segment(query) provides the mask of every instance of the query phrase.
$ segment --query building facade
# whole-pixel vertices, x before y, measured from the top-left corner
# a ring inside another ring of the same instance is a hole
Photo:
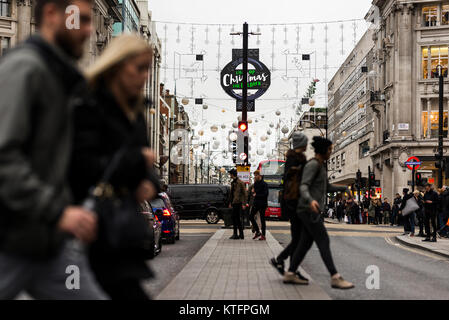
[[[367,17],[376,23],[376,14],[380,16],[374,32],[374,69],[376,74],[374,92],[370,100],[370,107],[374,112],[375,134],[370,154],[375,168],[376,178],[380,180],[384,195],[391,198],[395,192],[401,193],[403,188],[408,186],[412,178],[411,172],[404,163],[412,156],[416,156],[424,163],[418,170],[431,183],[438,184],[438,174],[435,165],[438,142],[439,101],[438,96],[438,65],[442,65],[442,71],[445,78],[444,95],[444,153],[448,155],[448,144],[447,135],[448,131],[449,93],[448,78],[449,19],[449,1],[421,1],[375,0],[371,11]],[[449,180],[444,180],[442,185],[449,185]]]
[[[334,143],[334,150],[328,164],[331,182],[351,186],[356,182],[356,174],[360,169],[363,177],[367,177],[369,166],[372,171],[372,161],[370,155],[374,137],[373,112],[369,107],[370,93],[374,87],[373,70],[373,57],[374,47],[373,38],[374,32],[369,29],[361,39],[338,70],[328,85],[329,98],[328,102],[329,128],[329,137]]]

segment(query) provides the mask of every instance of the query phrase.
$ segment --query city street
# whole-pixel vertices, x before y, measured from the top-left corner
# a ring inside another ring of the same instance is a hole
[[[328,294],[331,299],[393,300],[412,299],[429,299],[434,300],[449,299],[449,284],[446,280],[449,259],[432,253],[406,246],[395,241],[395,236],[402,234],[402,227],[363,225],[355,225],[327,223],[326,226],[330,234],[332,251],[337,268],[342,275],[355,284],[355,289],[346,291],[332,289],[329,284],[329,277],[319,254],[317,247],[313,246],[302,265],[306,273]],[[174,245],[165,244],[161,254],[149,263],[158,277],[145,283],[145,288],[154,298],[172,281],[198,252],[202,247],[223,225],[222,221],[217,225],[209,225],[201,220],[190,220],[181,222],[181,240]],[[290,237],[289,222],[271,221],[267,223],[268,229],[275,239],[284,247],[288,244]],[[378,266],[380,274],[380,288],[371,290],[367,289],[365,282],[369,275],[366,271],[368,266]],[[273,277],[278,274],[273,268]],[[277,275],[279,283],[283,279]],[[254,269],[260,267],[254,264]]]

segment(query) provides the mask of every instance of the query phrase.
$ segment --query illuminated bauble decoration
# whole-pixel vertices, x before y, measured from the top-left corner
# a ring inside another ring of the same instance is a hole
[[[237,129],[238,127],[238,122],[234,122],[232,125],[233,128]]]
[[[224,124],[222,124],[221,127],[221,129],[226,129],[226,125]]]
[[[256,118],[255,123],[258,123],[260,121],[257,119]]]
[[[183,98],[181,102],[182,102],[183,105],[188,105],[189,103],[189,99],[187,98]]]
[[[265,117],[266,116],[262,115],[261,118],[264,119]]]
[[[275,116],[280,116],[281,114],[281,113],[278,109],[275,114],[277,115]]]
[[[260,149],[258,149],[257,152],[258,155],[261,156],[264,154],[264,150]]]
[[[151,112],[149,113],[153,115],[156,114],[156,109],[152,108],[151,108],[149,112]]]
[[[267,135],[271,135],[272,133],[271,129],[270,131],[269,129],[267,132]]]
[[[347,136],[347,132],[345,131],[342,132],[343,137],[346,137]]]
[[[315,100],[314,99],[310,99],[309,102],[309,106],[313,107],[314,105],[315,107]]]
[[[274,128],[274,123],[270,122],[272,123],[269,124],[270,128]]]
[[[225,168],[221,168],[220,171],[221,173],[225,173],[226,171],[226,169]]]
[[[268,137],[264,136],[263,136],[259,139],[263,142],[264,142],[268,140]]]
[[[215,144],[212,146],[213,150],[217,150],[219,146],[220,145],[215,145]]]
[[[224,109],[222,109],[221,112],[224,113],[227,111]]]
[[[283,134],[287,134],[289,132],[289,128],[286,126],[284,126],[281,130],[281,131]]]
[[[233,142],[235,142],[238,138],[237,134],[233,132],[233,134],[232,132],[229,136],[229,140]]]
[[[218,127],[216,125],[212,125],[214,126],[211,126],[210,130],[214,133],[218,131]]]
[[[252,149],[251,145],[249,145],[248,148],[249,151],[253,150]]]
[[[199,136],[203,136],[204,134],[204,130],[201,130],[198,132]]]
[[[199,124],[198,123],[197,121],[193,121],[192,124],[193,127],[195,127]]]
[[[249,124],[252,124],[253,122],[252,118],[251,120],[250,118],[248,121]]]
[[[208,109],[208,105],[203,105],[203,109],[206,110]]]
[[[199,145],[194,145],[194,149],[198,149],[199,147]]]

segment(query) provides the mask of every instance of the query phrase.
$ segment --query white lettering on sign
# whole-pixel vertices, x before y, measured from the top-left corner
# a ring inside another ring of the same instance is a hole
[[[409,123],[399,123],[398,126],[398,130],[402,131],[406,131],[409,130]]]

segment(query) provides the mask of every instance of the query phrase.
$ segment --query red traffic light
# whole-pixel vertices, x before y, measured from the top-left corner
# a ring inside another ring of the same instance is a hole
[[[248,130],[248,122],[241,121],[238,126],[240,131],[244,133],[245,132]]]

